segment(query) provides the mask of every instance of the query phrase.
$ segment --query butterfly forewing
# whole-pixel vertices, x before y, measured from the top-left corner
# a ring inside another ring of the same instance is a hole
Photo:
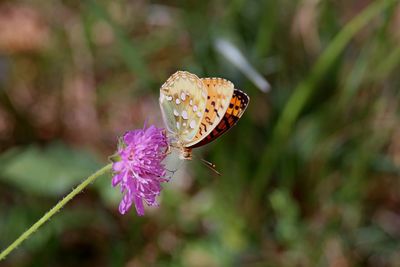
[[[217,126],[213,129],[211,133],[209,134],[199,142],[189,147],[192,148],[199,147],[204,145],[216,139],[220,136],[226,132],[235,125],[242,115],[247,107],[249,102],[249,98],[247,94],[238,89],[234,89],[234,92],[229,104],[228,108],[224,116]]]
[[[206,108],[207,96],[207,91],[203,82],[195,75],[188,72],[178,71],[170,77],[163,85],[160,90],[160,98],[159,100],[164,122],[167,128],[181,144],[186,144],[193,140],[198,130]]]
[[[217,126],[223,118],[225,113],[228,108],[231,99],[233,95],[234,86],[231,82],[221,78],[205,78],[201,79],[207,90],[207,101],[203,117],[200,124],[197,132],[195,136],[192,141],[186,144],[186,147],[194,147],[198,143],[208,136]]]

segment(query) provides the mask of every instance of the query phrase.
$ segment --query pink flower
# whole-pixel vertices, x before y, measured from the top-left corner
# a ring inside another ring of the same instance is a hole
[[[166,169],[162,162],[166,156],[166,152],[168,148],[167,138],[164,129],[160,129],[153,126],[137,130],[129,131],[121,138],[118,148],[118,152],[113,156],[114,162],[112,167],[114,174],[112,180],[112,184],[115,188],[119,183],[123,196],[119,208],[120,214],[125,214],[130,208],[133,202],[135,205],[138,216],[144,215],[144,211],[143,200],[150,206],[158,206],[156,199],[162,189],[161,182],[166,182]]]

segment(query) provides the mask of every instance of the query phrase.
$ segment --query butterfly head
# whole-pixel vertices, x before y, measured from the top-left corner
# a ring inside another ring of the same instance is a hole
[[[179,141],[175,141],[177,140],[175,138],[171,138],[170,141],[170,147],[174,148],[176,149],[179,156],[179,159],[184,160],[192,160],[192,148],[189,148],[187,147]]]
[[[187,160],[192,160],[192,149],[190,148],[182,147],[180,155],[180,159]]]

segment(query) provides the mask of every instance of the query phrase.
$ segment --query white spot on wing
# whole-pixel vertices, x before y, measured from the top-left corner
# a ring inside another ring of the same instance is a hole
[[[175,116],[179,116],[179,113],[175,108],[173,112]]]
[[[170,101],[172,100],[172,96],[166,96],[166,98],[169,102]]]
[[[202,117],[202,113],[199,111],[198,110],[197,115],[200,119]]]
[[[194,120],[193,119],[190,123],[190,128],[194,129],[196,125],[196,121]]]
[[[183,127],[186,127],[187,123],[186,125],[186,122],[183,122]]]
[[[182,101],[185,101],[186,97],[186,94],[183,92],[182,91],[180,98],[181,96]]]
[[[181,102],[179,98],[178,97],[175,101],[178,106]]]
[[[178,131],[180,128],[180,123],[178,121],[176,124]]]
[[[196,112],[198,108],[197,105],[194,105],[193,107],[193,111]]]
[[[188,119],[188,114],[186,110],[183,110],[181,116],[182,114],[182,118],[186,120]]]
[[[191,98],[189,103],[191,107],[193,104],[193,100]]]

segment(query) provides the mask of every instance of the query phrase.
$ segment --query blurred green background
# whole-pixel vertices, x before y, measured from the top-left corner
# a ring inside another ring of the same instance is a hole
[[[196,160],[186,164],[163,189],[159,208],[148,208],[144,217],[138,217],[134,210],[122,217],[118,212],[119,191],[110,187],[110,175],[101,177],[9,256],[0,266],[317,266],[343,267],[352,266],[400,266],[400,127],[399,123],[400,49],[400,6],[397,1],[340,0],[180,1],[65,1],[0,1],[0,249],[4,248],[90,173],[104,165],[115,149],[117,137],[127,130],[141,127],[146,119],[162,127],[158,99],[159,87],[175,70],[187,70],[201,77],[220,76],[230,80],[251,96],[250,106],[236,127],[218,140],[197,151],[197,155],[215,163],[222,176],[216,176]],[[271,90],[266,93],[250,72],[270,82]],[[239,60],[238,50],[247,61]]]

